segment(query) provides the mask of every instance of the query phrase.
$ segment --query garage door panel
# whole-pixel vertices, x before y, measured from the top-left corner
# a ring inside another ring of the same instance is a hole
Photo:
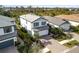
[[[0,49],[8,47],[14,45],[14,40],[10,40],[0,43]]]
[[[39,31],[39,36],[47,35],[48,34],[48,30],[42,30],[44,31]]]

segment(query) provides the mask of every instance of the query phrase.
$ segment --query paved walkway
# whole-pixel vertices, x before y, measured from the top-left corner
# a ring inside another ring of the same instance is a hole
[[[51,50],[52,53],[59,53],[60,51],[60,53],[68,49],[68,48],[63,45],[59,44],[58,41],[57,41],[53,39],[49,40],[51,41],[51,44],[48,44],[46,47],[50,50]]]
[[[48,41],[52,43],[46,45],[45,47],[49,49],[52,53],[65,53],[72,50],[73,48],[74,50],[74,47],[70,49],[71,48],[68,48],[65,46],[63,44],[73,40],[75,40],[79,41],[79,35],[75,33],[71,33],[73,36],[74,37],[70,40],[66,40],[59,42],[56,40],[48,36],[43,37],[42,39],[48,40]],[[77,48],[77,50],[78,50],[78,49]]]
[[[79,46],[76,46],[74,47],[65,53],[79,53]]]
[[[70,33],[73,35],[73,39],[77,40],[78,42],[79,40],[79,34],[74,33]]]

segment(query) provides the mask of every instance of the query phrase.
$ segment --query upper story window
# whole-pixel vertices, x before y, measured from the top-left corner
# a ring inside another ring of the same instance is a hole
[[[14,24],[14,30],[17,30],[16,26]]]
[[[4,29],[4,33],[8,33],[12,32],[12,27],[10,26],[2,28]]]
[[[42,22],[42,25],[46,25],[46,22]]]
[[[34,25],[35,27],[39,26],[39,22],[35,22]]]
[[[15,24],[14,20],[13,22],[12,20],[11,23]]]

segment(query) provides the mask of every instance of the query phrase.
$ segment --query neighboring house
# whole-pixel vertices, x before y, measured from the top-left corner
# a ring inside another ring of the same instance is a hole
[[[40,35],[38,36],[48,35],[49,30],[48,32],[48,30],[49,28],[47,24],[47,20],[40,16],[38,16],[34,14],[29,13],[31,14],[22,15],[20,16],[20,20],[21,26],[25,28],[28,32],[30,34],[34,36],[36,34]]]
[[[64,19],[64,20],[69,22],[72,26],[78,26],[79,24],[79,14],[73,14],[71,15],[64,15],[54,16],[56,17]]]
[[[4,16],[1,16],[0,14],[0,49],[5,48],[11,46],[15,44],[14,42],[17,41],[17,36],[16,38],[17,33],[15,27],[15,23],[14,19]]]
[[[55,17],[47,16],[43,16],[48,22],[49,25],[51,25],[51,27],[57,27],[62,29],[66,31],[70,29],[70,23],[68,22],[63,20],[63,19]]]

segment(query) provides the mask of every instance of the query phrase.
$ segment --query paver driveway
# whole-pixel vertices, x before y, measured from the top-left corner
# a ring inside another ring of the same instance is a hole
[[[51,44],[47,44],[46,47],[50,50],[51,50],[52,53],[57,53],[61,52],[62,54],[65,50],[69,49],[63,45],[62,46],[59,42],[58,44],[58,41],[48,36],[41,38],[47,40],[50,42],[51,42]]]
[[[18,52],[15,46],[11,46],[3,49],[0,49],[0,53],[18,53]]]

